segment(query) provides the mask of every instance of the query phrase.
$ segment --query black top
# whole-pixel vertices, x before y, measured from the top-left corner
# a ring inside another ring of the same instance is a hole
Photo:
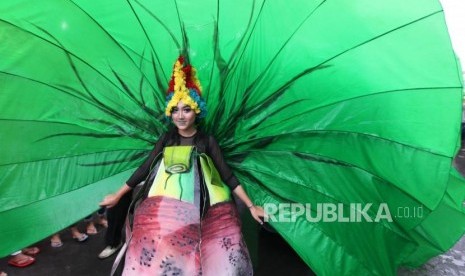
[[[186,145],[190,145],[195,146],[198,152],[207,154],[211,158],[223,181],[226,184],[233,190],[239,185],[239,182],[233,174],[231,170],[224,160],[221,150],[217,142],[213,136],[204,134],[198,130],[195,135],[188,137],[184,137],[178,134],[176,127],[160,137],[149,156],[145,161],[133,174],[126,183],[129,187],[134,187],[139,183],[145,180],[150,172],[151,166],[155,158],[162,153],[165,146]]]

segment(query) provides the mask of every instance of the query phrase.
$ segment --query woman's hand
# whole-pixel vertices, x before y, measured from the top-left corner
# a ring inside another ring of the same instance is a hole
[[[102,207],[112,208],[113,207],[118,203],[122,196],[132,189],[131,187],[130,187],[126,184],[124,184],[116,193],[107,195],[99,204]]]
[[[249,209],[253,218],[261,225],[263,224],[263,220],[262,220],[265,216],[265,215],[264,211],[262,207],[253,205]]]
[[[110,194],[106,196],[105,195],[104,199],[98,204],[102,207],[112,208],[113,207],[119,202],[120,198],[117,194]]]

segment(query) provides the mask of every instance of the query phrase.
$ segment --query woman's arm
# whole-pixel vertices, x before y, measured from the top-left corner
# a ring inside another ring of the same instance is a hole
[[[259,217],[264,217],[264,211],[262,207],[256,206],[252,202],[246,192],[242,187],[237,179],[233,174],[231,170],[224,160],[223,155],[219,146],[215,139],[210,135],[208,145],[208,154],[212,159],[217,169],[220,174],[222,179],[248,208],[250,211],[252,216],[255,220],[261,224],[263,224],[263,220]]]
[[[161,136],[161,137],[157,142],[154,147],[149,156],[142,165],[139,166],[139,167],[131,176],[126,182],[126,183],[129,187],[133,188],[138,184],[146,179],[147,175],[150,173],[151,167],[154,161],[157,157],[163,151],[165,142],[166,134],[165,134]]]
[[[255,220],[261,224],[263,224],[262,218],[265,216],[264,211],[262,207],[254,205],[241,185],[238,185],[233,191],[241,200],[247,207],[250,211],[252,216]]]
[[[110,208],[114,206],[118,203],[122,196],[132,189],[138,184],[144,180],[150,172],[151,166],[156,157],[163,151],[164,143],[166,136],[164,133],[155,145],[154,148],[147,159],[144,162],[131,176],[121,188],[115,193],[107,195],[99,204],[100,206]]]

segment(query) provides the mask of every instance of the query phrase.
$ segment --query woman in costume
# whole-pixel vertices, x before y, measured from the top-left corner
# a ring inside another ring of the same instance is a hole
[[[206,104],[200,96],[201,88],[194,69],[190,65],[184,66],[184,60],[181,56],[175,63],[169,87],[165,115],[171,118],[175,126],[159,139],[147,160],[140,166],[117,193],[107,196],[100,205],[110,207],[114,206],[122,196],[139,183],[145,180],[145,186],[141,192],[145,198],[136,208],[131,235],[125,260],[124,275],[164,275],[168,272],[180,275],[252,275],[253,271],[248,251],[241,234],[239,217],[230,193],[230,189],[243,201],[250,211],[253,218],[261,224],[264,213],[262,208],[254,205],[225,162],[218,144],[214,138],[197,130],[196,123],[206,115]]]

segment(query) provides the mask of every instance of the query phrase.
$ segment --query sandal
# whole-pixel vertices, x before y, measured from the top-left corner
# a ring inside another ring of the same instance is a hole
[[[22,251],[22,253],[26,255],[33,256],[37,255],[40,251],[41,250],[37,247],[31,247],[27,248],[24,248]]]
[[[107,219],[103,216],[99,216],[99,218],[97,220],[97,224],[98,224],[104,227],[104,228],[108,228],[108,223]]]
[[[51,247],[57,248],[63,246],[63,245],[62,241],[51,241]]]
[[[87,240],[88,239],[88,235],[87,235],[83,233],[81,233],[80,236],[73,236],[73,239],[78,242],[83,242]]]
[[[9,259],[8,264],[12,266],[19,267],[25,267],[30,265],[35,262],[35,258],[32,257],[21,253],[17,255],[16,255]]]
[[[98,233],[98,232],[94,224],[89,224],[91,225],[88,225],[86,229],[86,233],[89,235],[94,235]]]

